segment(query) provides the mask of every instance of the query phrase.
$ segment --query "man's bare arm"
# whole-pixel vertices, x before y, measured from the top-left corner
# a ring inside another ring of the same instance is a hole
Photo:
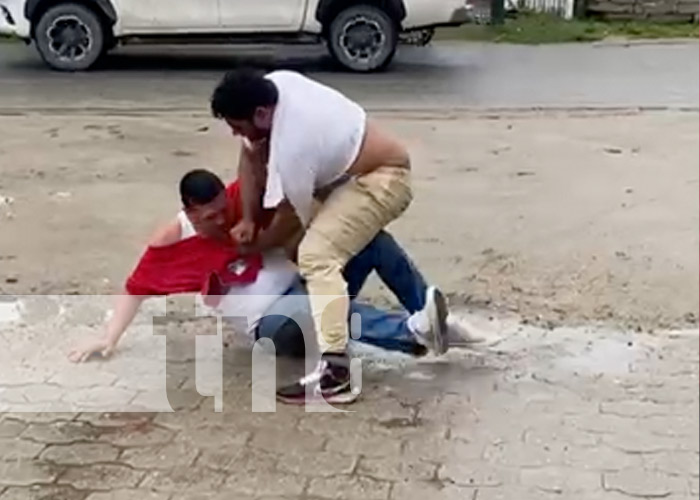
[[[277,208],[269,225],[265,229],[260,231],[256,239],[254,244],[248,247],[247,251],[262,252],[278,247],[286,247],[298,235],[303,232],[303,227],[293,207],[287,200],[283,200]]]
[[[259,220],[262,209],[262,200],[266,182],[267,143],[261,143],[253,145],[243,145],[239,159],[238,177],[240,187],[242,210],[242,220],[232,229],[231,234],[234,239],[243,244],[250,244],[255,236],[255,221]]]
[[[264,186],[260,178],[260,154],[256,151],[244,146],[241,150],[239,161],[238,175],[241,192],[243,219],[252,221],[256,220],[260,213],[262,206],[262,198]]]
[[[156,247],[172,245],[180,241],[182,232],[179,220],[177,218],[162,226],[155,231],[150,238],[148,244],[150,246]]]
[[[101,336],[86,339],[73,348],[69,354],[69,359],[74,362],[79,363],[87,361],[93,356],[97,356],[101,358],[106,358],[110,356],[127,329],[132,322],[142,304],[149,297],[132,295],[125,291],[116,298],[114,312],[110,319],[105,326]],[[147,245],[156,247],[169,245],[178,242],[181,238],[181,228],[178,220],[174,219],[154,232]]]

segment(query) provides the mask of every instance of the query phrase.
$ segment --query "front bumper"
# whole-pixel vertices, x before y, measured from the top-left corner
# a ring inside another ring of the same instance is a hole
[[[14,36],[25,39],[30,39],[30,23],[25,19],[23,11],[23,2],[20,0],[0,0],[0,35],[9,36]]]

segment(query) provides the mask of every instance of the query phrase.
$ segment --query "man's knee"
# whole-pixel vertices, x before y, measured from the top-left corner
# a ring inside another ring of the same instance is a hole
[[[391,234],[384,230],[380,230],[377,234],[364,249],[363,252],[367,251],[380,252],[388,248],[392,248],[397,246],[396,240],[394,238]]]
[[[305,340],[303,330],[296,321],[283,315],[270,315],[264,317],[259,324],[256,335],[257,339],[266,338],[273,341],[277,355],[287,357],[304,357],[306,351],[305,346]]]
[[[299,271],[303,277],[307,279],[332,275],[336,273],[341,273],[344,266],[336,254],[337,252],[333,247],[323,236],[309,232],[299,245],[298,256],[298,263]]]

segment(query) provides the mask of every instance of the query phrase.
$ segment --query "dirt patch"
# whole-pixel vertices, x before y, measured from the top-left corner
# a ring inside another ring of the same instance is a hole
[[[454,115],[446,119],[386,115],[381,119],[411,144],[416,198],[408,213],[391,228],[430,279],[450,293],[453,303],[517,313],[528,321],[551,325],[601,321],[642,329],[698,324],[698,115],[693,112],[648,112],[639,114],[582,116],[523,114],[495,119]],[[207,118],[173,114],[148,117],[44,116],[2,117],[0,199],[12,201],[0,204],[0,294],[87,294],[120,292],[124,277],[135,263],[150,232],[178,211],[177,181],[188,169],[206,167],[232,179],[238,147],[227,132]],[[374,283],[366,290],[371,297],[387,295]]]

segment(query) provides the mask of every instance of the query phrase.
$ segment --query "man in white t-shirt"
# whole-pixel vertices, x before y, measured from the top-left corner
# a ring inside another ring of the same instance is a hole
[[[300,273],[306,281],[319,347],[323,355],[316,369],[296,383],[278,390],[277,395],[280,401],[299,404],[306,402],[309,396],[319,396],[329,403],[349,403],[355,399],[350,384],[349,358],[346,351],[349,338],[347,318],[350,306],[347,284],[343,276],[344,267],[368,245],[377,234],[406,210],[412,199],[409,155],[405,146],[369,119],[361,106],[335,90],[292,71],[277,71],[264,75],[243,70],[229,72],[214,91],[211,101],[212,115],[225,121],[235,135],[244,139],[240,176],[244,195],[244,218],[232,233],[239,242],[256,244],[258,248],[278,245],[289,236],[287,232],[296,222],[305,231],[299,247],[298,258]],[[255,237],[254,225],[255,215],[260,209],[276,209],[276,217],[266,235],[264,246]],[[447,331],[447,310],[445,299],[437,288],[430,288],[428,302],[436,308],[442,333]],[[325,191],[323,202],[314,215],[313,207],[318,191]],[[327,296],[346,297],[327,304]],[[433,348],[439,355],[442,348],[438,342]]]
[[[353,296],[357,295],[369,274],[375,270],[406,310],[399,312],[388,312],[353,299],[350,312],[359,318],[361,334],[359,340],[379,347],[415,355],[425,354],[439,341],[442,351],[447,348],[448,338],[441,336],[436,342],[434,337],[441,334],[437,312],[429,300],[430,288],[408,257],[388,233],[380,232],[343,270]],[[295,266],[281,247],[264,251],[262,266],[254,283],[232,286],[217,308],[225,317],[246,318],[250,327],[249,333],[257,338],[271,338],[275,344],[279,354],[294,356],[304,355],[305,349],[304,333],[311,317],[308,296]],[[174,220],[156,232],[150,242],[150,246],[160,248],[194,237],[221,239],[227,237],[232,226],[226,215],[225,186],[214,173],[202,170],[187,173],[180,184],[180,195],[185,206]],[[118,297],[115,310],[101,337],[88,339],[73,350],[68,357],[75,362],[82,362],[95,355],[105,358],[111,354],[147,296],[126,293]],[[457,330],[452,335],[459,336],[461,332]]]

